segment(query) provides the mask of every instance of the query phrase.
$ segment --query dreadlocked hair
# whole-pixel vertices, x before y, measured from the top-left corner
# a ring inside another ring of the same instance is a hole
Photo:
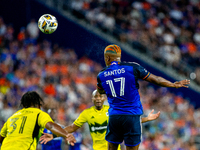
[[[25,108],[27,108],[33,106],[35,107],[40,106],[44,103],[42,99],[38,93],[34,91],[31,91],[27,92],[23,95],[21,99],[21,104],[19,105]]]

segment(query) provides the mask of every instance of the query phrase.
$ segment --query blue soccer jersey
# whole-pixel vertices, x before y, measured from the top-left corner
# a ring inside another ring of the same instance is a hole
[[[81,133],[79,132],[74,132],[73,134],[76,140],[76,144],[75,142],[74,146],[69,145],[71,146],[69,146],[69,150],[81,150],[81,146],[83,138]]]
[[[149,77],[150,73],[144,68],[138,64],[136,63],[131,63],[119,62],[115,61],[111,63],[111,65],[106,67],[98,74],[97,79],[97,88],[102,89],[105,91],[108,99],[108,102],[110,106],[109,111],[109,115],[117,115],[115,114],[121,115],[125,114],[126,115],[142,115],[143,113],[143,109],[142,105],[140,101],[140,96],[138,90],[139,88],[138,79],[145,79]]]
[[[42,144],[42,150],[62,150],[62,142],[63,138],[61,137],[57,137],[52,140],[46,143],[47,144]],[[48,130],[45,128],[43,132],[45,133],[54,134],[49,130]]]

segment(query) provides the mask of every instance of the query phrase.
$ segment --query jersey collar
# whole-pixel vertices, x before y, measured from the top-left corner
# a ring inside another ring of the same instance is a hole
[[[94,110],[97,112],[102,112],[103,111],[105,106],[103,105],[101,110],[97,110],[95,107],[94,105]]]
[[[112,65],[117,65],[121,63],[118,61],[113,61],[109,64]]]

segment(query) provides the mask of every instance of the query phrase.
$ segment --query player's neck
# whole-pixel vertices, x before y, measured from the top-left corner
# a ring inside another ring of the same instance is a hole
[[[36,108],[40,109],[40,107],[39,106],[35,107],[36,106],[31,106],[26,108]],[[23,108],[25,108],[24,106]]]
[[[99,111],[102,110],[103,106],[99,107],[95,106],[95,109]]]

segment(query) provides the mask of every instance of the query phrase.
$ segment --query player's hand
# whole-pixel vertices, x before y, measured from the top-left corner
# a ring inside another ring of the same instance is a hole
[[[186,85],[190,84],[190,80],[184,79],[186,80],[178,81],[174,82],[175,89],[176,88],[184,87],[187,88],[189,87]]]
[[[158,113],[154,114],[153,115],[154,110],[154,109],[149,113],[147,119],[148,117],[148,121],[151,121],[157,119],[160,115],[160,110]]]
[[[74,145],[76,142],[75,138],[72,134],[68,133],[70,134],[67,134],[66,139],[68,143],[69,144],[73,146],[74,146]]]
[[[51,134],[45,133],[44,132],[42,136],[41,136],[39,140],[41,144],[45,144],[53,139],[53,135]]]

